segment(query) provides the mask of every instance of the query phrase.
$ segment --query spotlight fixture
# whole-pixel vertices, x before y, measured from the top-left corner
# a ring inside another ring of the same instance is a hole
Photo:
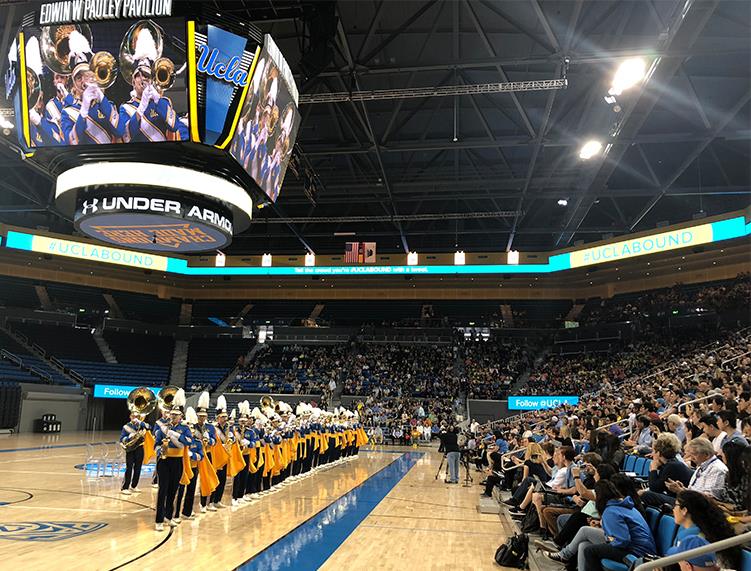
[[[407,264],[411,266],[419,264],[418,263],[419,258],[417,252],[409,252],[407,258]]]
[[[559,199],[557,202],[558,205],[564,207],[568,205],[568,200],[566,199]]]
[[[465,265],[465,255],[464,251],[456,251],[454,255],[454,265]]]
[[[615,74],[608,95],[619,95],[624,91],[636,85],[644,79],[647,67],[646,62],[643,58],[631,58],[622,62]]]
[[[599,154],[602,149],[602,142],[595,140],[590,140],[585,143],[580,150],[579,154],[579,158],[587,160]]]
[[[272,255],[269,253],[264,253],[262,256],[262,267],[271,267],[272,265]]]
[[[311,252],[309,252],[305,254],[305,266],[307,267],[311,267],[315,266],[315,254]]]

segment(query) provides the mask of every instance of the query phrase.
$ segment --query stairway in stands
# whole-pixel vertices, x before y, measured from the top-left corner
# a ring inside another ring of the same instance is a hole
[[[503,304],[500,306],[502,319],[505,327],[513,327],[514,325],[513,311],[510,304]]]
[[[170,384],[179,387],[185,387],[187,366],[189,342],[185,340],[176,339],[175,341],[170,370]]]
[[[224,393],[229,385],[235,381],[238,373],[242,367],[239,362],[226,374],[226,375],[223,379],[211,392],[219,395]],[[242,360],[243,363],[248,364],[252,362],[258,352],[264,345],[256,342],[248,352],[244,356]]]
[[[93,339],[106,363],[117,364],[118,362],[114,353],[112,349],[109,344],[103,336],[101,330],[97,329],[93,335]]]
[[[577,321],[583,310],[586,304],[580,303],[575,303],[571,308],[565,318],[565,321]]]

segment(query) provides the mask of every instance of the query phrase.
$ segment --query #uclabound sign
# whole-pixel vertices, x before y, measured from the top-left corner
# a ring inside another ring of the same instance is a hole
[[[152,251],[171,251],[177,253],[191,253],[219,249],[230,243],[233,235],[233,220],[231,211],[218,203],[202,199],[198,196],[181,197],[148,193],[141,194],[134,192],[89,192],[78,194],[74,223],[77,229],[92,238],[120,246]]]

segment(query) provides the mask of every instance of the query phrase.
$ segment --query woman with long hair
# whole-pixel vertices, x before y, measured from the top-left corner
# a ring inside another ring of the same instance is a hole
[[[732,527],[728,522],[725,514],[714,501],[702,493],[691,490],[682,490],[678,495],[673,509],[673,513],[676,523],[688,531],[681,534],[681,538],[671,550],[676,554],[689,548],[687,547],[681,548],[681,544],[687,542],[693,548],[722,540],[736,535]],[[724,550],[718,554],[721,564],[725,567],[733,569],[740,569],[741,551],[740,546]],[[699,536],[700,540],[688,538],[695,538]]]
[[[722,447],[721,458],[728,467],[728,472],[723,490],[719,499],[724,503],[729,504],[729,508],[734,511],[751,511],[751,447],[743,438],[735,437],[725,442]]]
[[[656,547],[650,528],[643,516],[635,507],[631,497],[625,497],[611,481],[600,481],[596,486],[596,507],[601,516],[601,525],[605,538],[603,543],[584,542],[579,546],[578,557],[578,570],[583,571],[602,571],[601,561],[605,559],[620,561],[627,555],[641,556],[656,553]]]

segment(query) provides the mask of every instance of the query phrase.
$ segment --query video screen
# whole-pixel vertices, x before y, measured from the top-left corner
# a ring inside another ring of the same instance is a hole
[[[265,35],[263,48],[258,57],[248,93],[230,150],[232,155],[252,177],[273,203],[277,200],[297,135],[300,122],[297,89],[290,70],[280,51],[269,35]]]
[[[169,19],[66,24],[24,29],[24,52],[31,147],[109,144],[189,140],[188,109],[186,82],[185,22],[179,17]]]

